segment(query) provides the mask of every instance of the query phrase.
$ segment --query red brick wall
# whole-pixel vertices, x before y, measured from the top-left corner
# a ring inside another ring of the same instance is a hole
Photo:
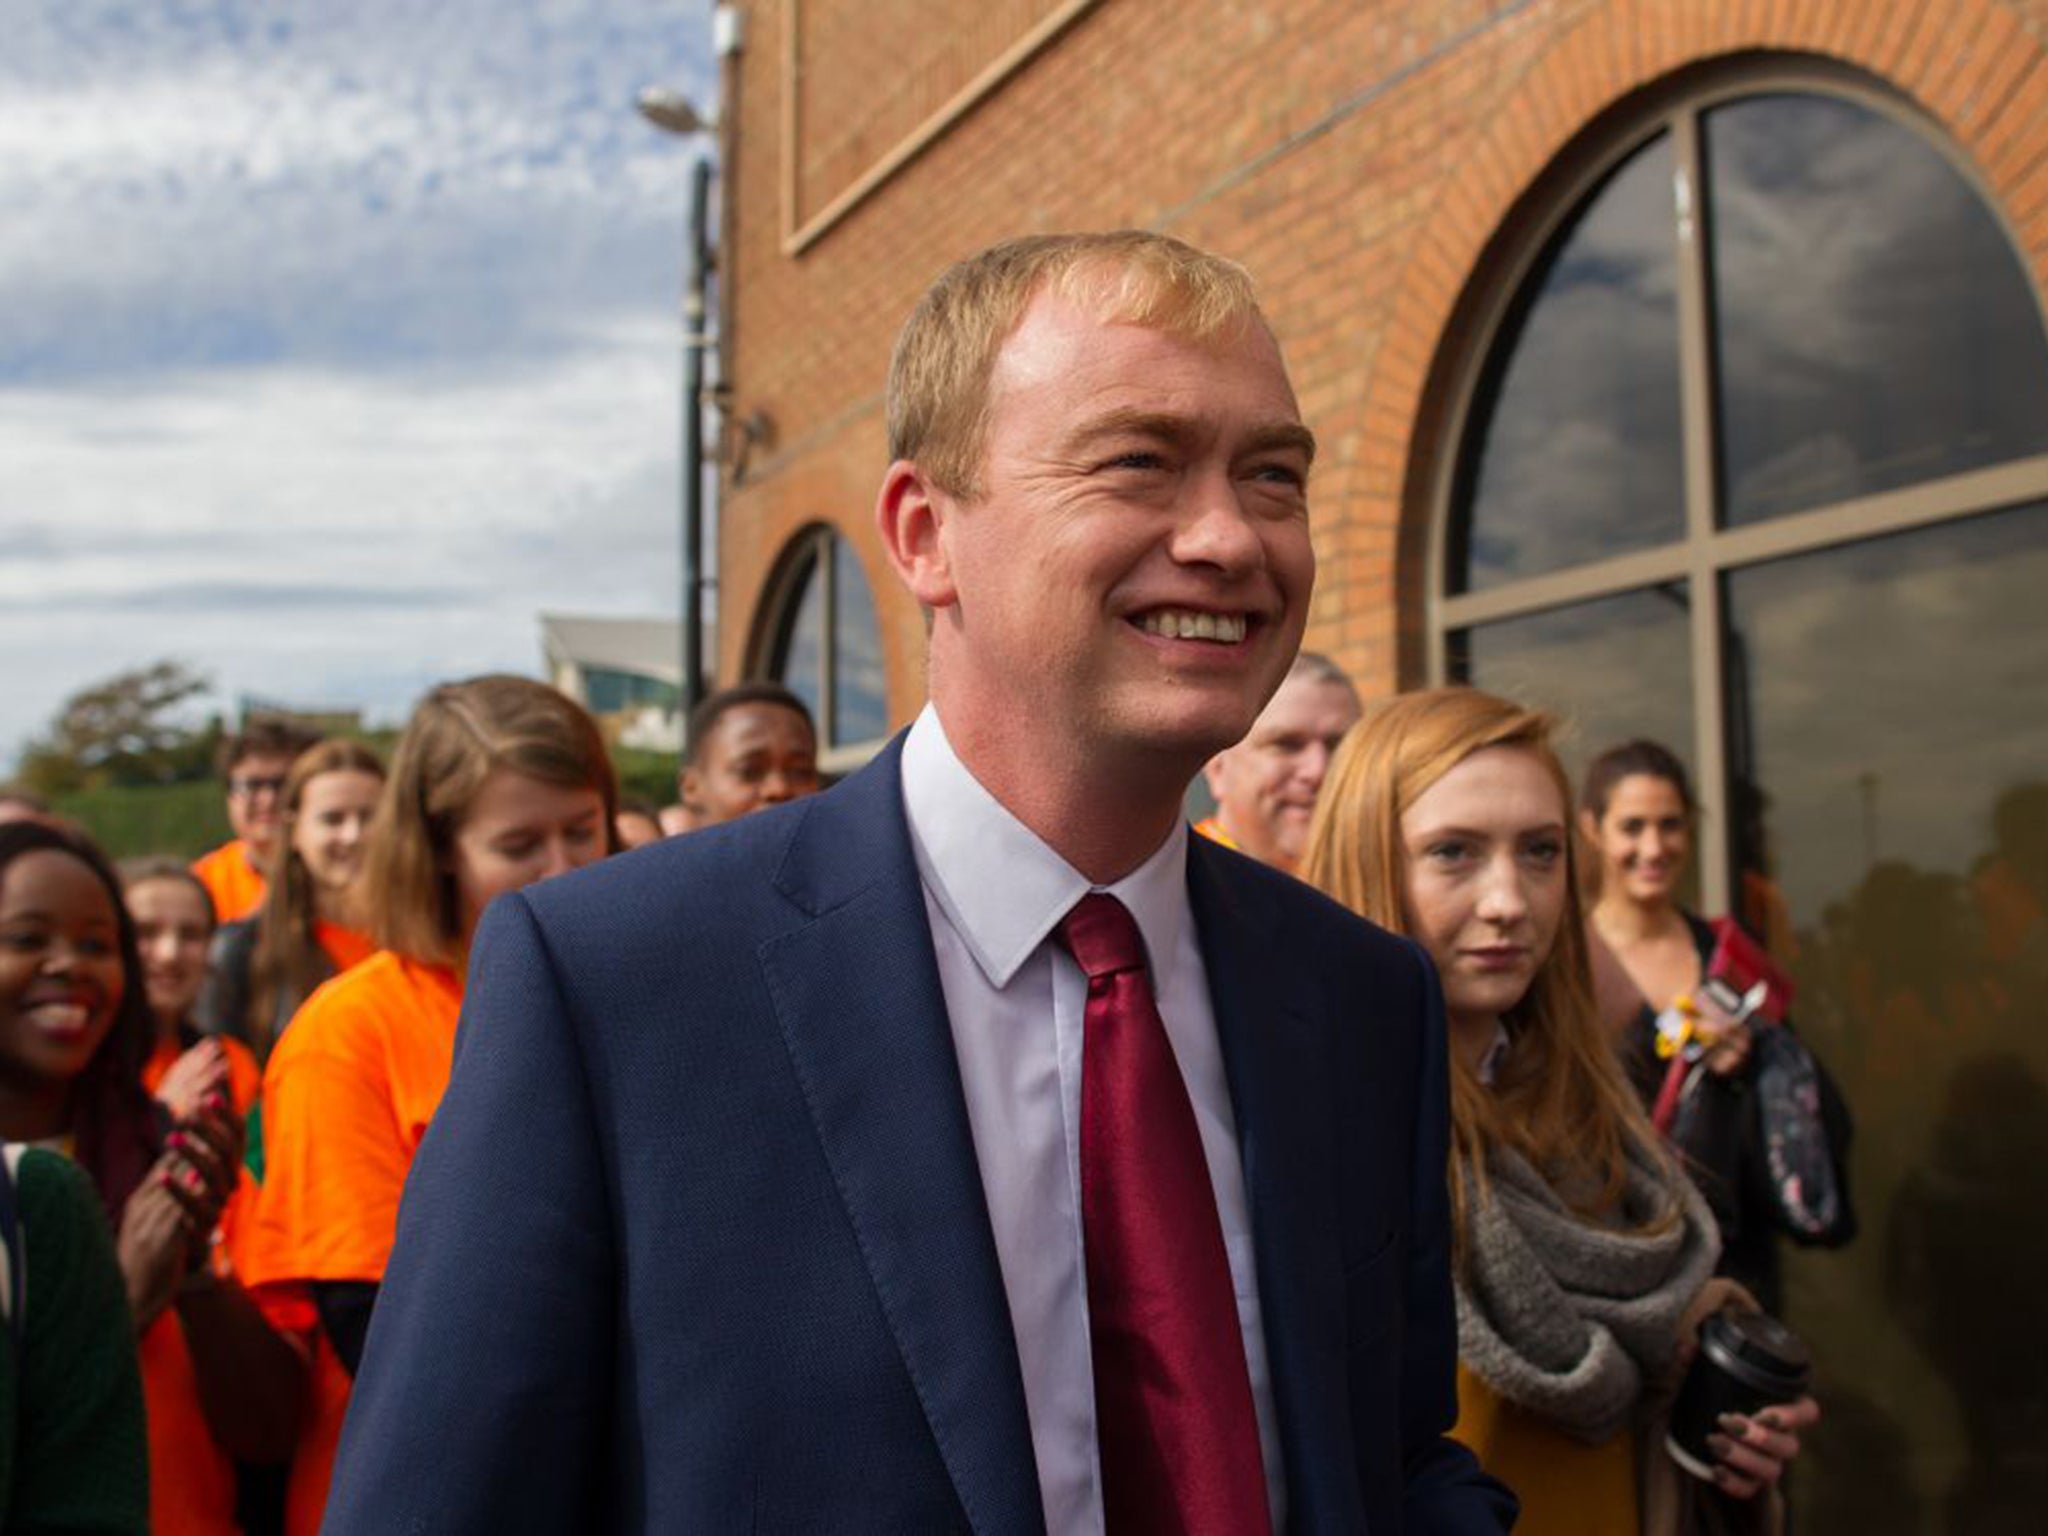
[[[1309,636],[1378,692],[1418,679],[1432,425],[1441,411],[1461,296],[1487,276],[1487,248],[1561,151],[1622,99],[1689,66],[1754,49],[1782,50],[1839,60],[1905,93],[1956,140],[2006,221],[2039,285],[2048,275],[2048,0],[1292,0],[1103,0],[799,255],[784,251],[784,0],[751,0],[729,113],[728,358],[736,418],[764,411],[775,430],[727,492],[721,560],[720,677],[738,675],[763,587],[787,539],[814,520],[832,520],[856,545],[882,606],[892,716],[906,720],[922,698],[922,623],[889,577],[872,530],[873,497],[884,462],[881,394],[893,332],[924,285],[943,264],[1012,233],[1136,224],[1164,229],[1246,263],[1287,352],[1303,411],[1324,445],[1313,493],[1321,569]],[[930,23],[933,0],[867,0],[858,9],[872,38]],[[880,57],[927,57],[907,44]],[[885,68],[868,88],[896,89]]]

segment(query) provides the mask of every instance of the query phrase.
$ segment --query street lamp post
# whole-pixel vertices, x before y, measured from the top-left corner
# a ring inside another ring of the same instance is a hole
[[[714,261],[708,230],[712,166],[708,153],[693,161],[682,302],[683,396],[681,443],[681,672],[679,698],[679,753],[688,753],[688,717],[702,696],[702,635],[703,417],[704,359],[708,344],[707,284]],[[713,126],[681,93],[651,87],[640,94],[635,105],[644,118],[662,131],[693,137]]]

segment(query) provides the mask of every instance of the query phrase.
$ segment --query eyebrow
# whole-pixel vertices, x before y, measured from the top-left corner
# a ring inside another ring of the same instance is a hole
[[[1478,838],[1492,837],[1494,833],[1482,829],[1453,824],[1441,825],[1426,825],[1417,832],[1417,838],[1431,838],[1445,836],[1460,836]],[[1523,828],[1514,835],[1521,836],[1533,833],[1564,832],[1566,825],[1564,821],[1552,821]]]
[[[9,923],[21,921],[35,921],[53,923],[61,922],[62,918],[55,911],[38,907],[26,907],[7,912],[0,912],[0,923]],[[103,917],[97,915],[81,919],[82,927],[118,929],[118,920],[110,916]]]
[[[1069,449],[1078,449],[1111,436],[1136,435],[1177,442],[1198,434],[1198,424],[1189,417],[1168,413],[1128,408],[1110,411],[1078,428],[1066,441]],[[1252,429],[1241,451],[1251,453],[1279,450],[1296,450],[1312,463],[1316,453],[1316,438],[1309,428],[1297,421],[1276,421]]]

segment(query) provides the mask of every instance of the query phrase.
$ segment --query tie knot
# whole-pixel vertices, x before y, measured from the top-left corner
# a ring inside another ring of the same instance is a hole
[[[1092,892],[1082,897],[1061,921],[1057,930],[1060,939],[1089,980],[1146,968],[1146,959],[1142,939],[1134,918],[1120,901],[1106,893]]]

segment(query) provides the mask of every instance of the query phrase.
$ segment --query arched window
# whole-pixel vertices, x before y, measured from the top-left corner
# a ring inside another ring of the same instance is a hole
[[[768,610],[766,652],[756,669],[782,682],[808,704],[818,725],[825,767],[842,772],[869,757],[887,734],[888,720],[878,625],[872,591],[853,549],[831,527],[819,525],[802,532],[785,553]]]
[[[1702,793],[1701,905],[1740,913],[1795,973],[1798,1024],[1839,1078],[1858,1121],[1855,1176],[1865,1236],[1846,1253],[1799,1260],[1788,1272],[1788,1307],[1857,1417],[1820,1441],[1797,1505],[1806,1530],[1919,1528],[1901,1510],[1855,1513],[1892,1498],[1981,1500],[1946,1517],[1955,1529],[1987,1528],[2028,1508],[2040,1485],[2005,1494],[1987,1424],[2040,1412],[2041,1386],[2000,1384],[1998,1332],[2014,1321],[1971,1310],[1971,1296],[2048,1283],[2048,1244],[1971,1213],[2048,1209],[2048,1035],[2039,1024],[2048,967],[2048,622],[2048,346],[2039,299],[1999,219],[1938,130],[1888,93],[1823,69],[1754,67],[1673,97],[1567,185],[1472,333],[1478,338],[1438,496],[1429,631],[1433,672],[1549,705],[1574,724],[1573,763],[1628,735],[1659,737],[1694,765]],[[1914,1462],[1874,1493],[1870,1469],[1906,1460],[1883,1447],[1894,1429]]]

